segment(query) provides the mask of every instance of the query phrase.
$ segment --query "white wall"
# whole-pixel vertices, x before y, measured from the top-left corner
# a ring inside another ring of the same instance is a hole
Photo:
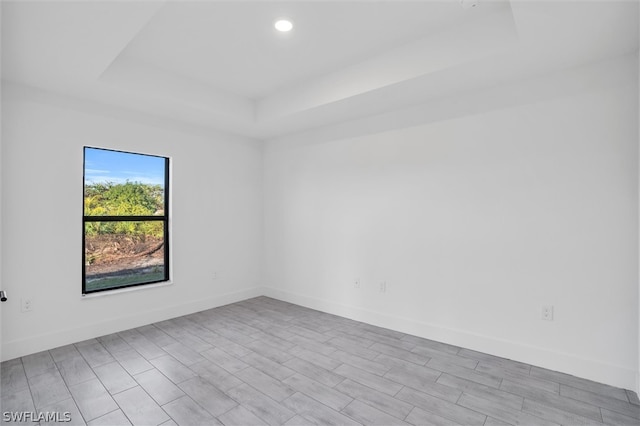
[[[265,256],[267,294],[318,309],[631,389],[635,388],[638,365],[638,114],[637,61],[634,57],[635,79],[611,88],[595,80],[578,93],[412,127],[370,134],[366,124],[357,129],[366,136],[333,137],[329,140],[314,139],[313,135],[269,143],[264,150]],[[555,306],[554,322],[540,320],[541,305]],[[386,281],[387,293],[378,291],[382,281]],[[361,289],[353,286],[355,278],[361,281]],[[484,93],[488,104],[493,95]]]
[[[136,114],[73,101],[22,87],[10,87],[4,94],[2,108],[2,183],[2,239],[3,267],[1,281],[11,297],[2,307],[3,360],[45,349],[240,300],[260,294],[262,230],[262,151],[259,142],[221,134],[188,132],[170,123],[158,123]],[[171,192],[172,196],[171,229],[172,285],[105,296],[81,298],[82,181],[84,145],[169,156],[172,164]],[[24,297],[34,297],[34,311],[20,313],[20,299]],[[211,279],[214,269],[218,274],[218,280]]]
[[[616,65],[603,72],[564,75],[556,82],[579,82],[562,96],[528,103],[499,98],[499,92],[515,92],[511,87],[480,92],[460,117],[436,104],[375,123],[374,119],[343,124],[306,135],[268,143],[264,155],[259,142],[156,120],[144,115],[83,103],[22,87],[3,92],[0,219],[2,262],[0,281],[11,297],[2,307],[2,360],[263,294],[423,336],[629,388],[636,386],[640,357],[638,265],[638,79],[630,85],[612,77],[628,75]],[[82,148],[85,144],[171,156],[173,165],[172,218],[173,285],[85,299],[80,296]],[[386,131],[379,128],[404,120],[415,123],[421,112],[443,112],[423,119],[425,124]],[[555,321],[542,322],[538,313],[542,304],[555,305]],[[552,93],[560,88],[543,79],[529,91]],[[34,297],[35,311],[21,314],[19,304],[21,297]],[[494,112],[472,113],[483,104],[491,104]],[[387,293],[378,292],[380,281],[387,281]],[[352,288],[357,277],[362,288]],[[462,99],[448,102],[451,109]],[[215,269],[220,279],[210,279]]]

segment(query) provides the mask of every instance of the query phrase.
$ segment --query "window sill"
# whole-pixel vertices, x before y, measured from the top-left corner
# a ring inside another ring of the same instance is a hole
[[[120,294],[130,292],[147,290],[172,285],[174,281],[170,280],[163,282],[136,286],[104,291],[93,293],[85,294],[81,295],[81,299],[88,299]]]

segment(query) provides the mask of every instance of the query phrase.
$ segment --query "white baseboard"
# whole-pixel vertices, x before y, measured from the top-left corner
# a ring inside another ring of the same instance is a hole
[[[35,336],[4,342],[2,346],[2,360],[8,360],[65,345],[157,322],[213,308],[259,296],[264,294],[263,287],[255,287],[237,292],[224,294],[208,299],[199,300],[155,310],[146,311],[119,317],[104,321]]]
[[[324,300],[313,298],[266,287],[263,295],[273,298],[374,325],[437,341],[478,351],[564,373],[625,389],[638,389],[640,385],[640,377],[638,372],[632,369],[588,359],[572,354],[564,353],[511,341],[428,323],[392,316],[377,312]]]
[[[568,354],[465,331],[393,316],[357,307],[344,305],[330,301],[313,298],[266,287],[255,287],[241,291],[224,294],[211,298],[120,317],[101,322],[11,341],[4,342],[2,349],[2,361],[7,360],[100,336],[145,325],[260,296],[265,296],[397,331],[502,357],[577,376],[613,386],[635,390],[640,395],[640,371],[583,358],[573,354]]]

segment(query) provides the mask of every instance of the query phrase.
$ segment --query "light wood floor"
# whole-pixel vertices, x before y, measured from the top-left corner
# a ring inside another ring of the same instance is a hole
[[[365,425],[557,425],[597,424],[640,425],[640,401],[635,393],[544,369],[384,329],[264,297],[261,297],[7,361],[1,364],[2,422],[10,415],[25,412],[36,418],[39,413],[69,413],[71,424],[110,425],[216,425],[305,425],[310,424]],[[37,424],[24,417],[25,424]]]

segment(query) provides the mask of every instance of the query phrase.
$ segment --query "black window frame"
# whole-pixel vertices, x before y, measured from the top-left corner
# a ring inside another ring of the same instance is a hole
[[[145,286],[170,281],[170,267],[169,256],[170,252],[169,237],[169,210],[170,158],[157,155],[89,146],[83,146],[83,197],[82,230],[82,296],[86,295],[132,287]],[[86,223],[95,222],[129,222],[132,221],[163,221],[164,257],[164,276],[162,280],[149,281],[106,288],[87,291],[86,284]],[[128,216],[89,216],[85,214],[84,201],[86,178],[85,174],[86,170],[86,149],[102,150],[106,151],[160,158],[164,160],[164,210],[162,215]]]

